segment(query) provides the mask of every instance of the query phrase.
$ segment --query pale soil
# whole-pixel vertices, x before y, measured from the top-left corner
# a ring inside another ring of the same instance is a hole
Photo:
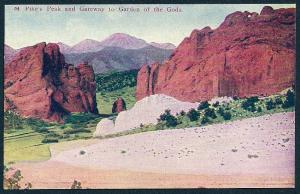
[[[60,162],[49,161],[41,163],[24,163],[16,165],[17,168],[21,169],[22,174],[25,178],[25,180],[21,182],[28,181],[32,183],[34,189],[43,189],[51,188],[49,189],[70,188],[74,180],[81,181],[83,188],[230,188],[261,187],[272,188],[276,187],[287,188],[292,187],[294,180],[290,177],[274,177],[268,176],[246,175],[191,175],[173,174],[157,173],[137,172],[122,170],[96,170],[88,168],[76,167]]]
[[[211,188],[234,187],[294,187],[295,121],[295,114],[291,113],[280,113],[226,123],[194,128],[169,130],[149,132],[109,139],[97,139],[68,142],[51,146],[52,157],[49,161],[38,163],[22,163],[14,165],[21,170],[25,180],[31,182],[35,188],[69,188],[74,179],[81,181],[84,187],[98,188],[190,188],[207,187]],[[85,154],[80,154],[80,151],[85,151]]]

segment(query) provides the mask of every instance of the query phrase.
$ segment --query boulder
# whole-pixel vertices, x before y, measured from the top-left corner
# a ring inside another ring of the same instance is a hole
[[[97,124],[95,132],[93,133],[93,137],[102,137],[106,135],[114,133],[114,124],[113,120],[106,118],[103,119]]]
[[[230,96],[244,97],[255,96],[267,96],[281,91],[293,85],[295,81],[295,60],[296,54],[295,45],[296,35],[295,31],[296,27],[296,23],[295,8],[273,10],[270,6],[262,9],[261,14],[245,12],[235,12],[227,16],[222,24],[214,30],[207,26],[201,30],[194,30],[189,37],[185,38],[171,55],[170,59],[162,64],[154,64],[150,66],[144,65],[140,70],[137,77],[136,99],[140,100],[147,96],[155,94],[163,94],[174,97],[179,100],[193,102],[209,100],[215,97]]]
[[[123,98],[122,97],[118,97],[118,98],[114,103],[113,102],[112,113],[120,113],[122,111],[126,110],[126,104]]]

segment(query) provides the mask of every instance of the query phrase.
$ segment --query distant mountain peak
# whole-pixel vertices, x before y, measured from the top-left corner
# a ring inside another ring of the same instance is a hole
[[[107,38],[102,41],[101,43],[103,46],[110,47],[118,47],[128,49],[139,49],[148,46],[148,44],[146,41],[135,37],[124,33],[114,33]]]

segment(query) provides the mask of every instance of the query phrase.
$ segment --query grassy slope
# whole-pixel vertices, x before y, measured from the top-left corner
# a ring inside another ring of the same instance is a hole
[[[9,164],[9,162],[29,161],[33,161],[46,160],[50,158],[49,144],[43,144],[40,142],[44,139],[43,135],[30,129],[25,129],[20,131],[19,131],[9,134],[4,133],[4,165]]]
[[[46,160],[50,158],[49,143],[41,143],[47,136],[53,135],[57,136],[54,138],[61,142],[79,139],[84,139],[91,138],[97,124],[102,118],[96,115],[89,114],[85,113],[74,113],[66,119],[65,125],[54,123],[50,125],[43,125],[43,123],[37,120],[33,124],[29,124],[25,121],[22,125],[22,129],[5,129],[4,136],[4,164],[6,165],[13,162],[26,161],[35,161]],[[37,130],[42,128],[46,128],[48,130],[45,132],[37,132]],[[75,133],[72,132],[79,129],[84,129]]]
[[[111,114],[112,112],[112,106],[114,102],[115,101],[116,101],[118,97],[122,97],[125,101],[126,103],[127,109],[130,109],[135,103],[135,87],[126,87],[124,88],[109,92],[98,92],[97,95],[97,102],[98,110],[99,110],[101,114]]]

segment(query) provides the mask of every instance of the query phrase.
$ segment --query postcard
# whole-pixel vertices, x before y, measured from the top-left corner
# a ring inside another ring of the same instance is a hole
[[[295,76],[296,54],[296,4],[290,4],[116,4],[89,4],[23,5],[5,5],[4,86],[4,189],[104,189],[119,188],[123,189],[142,188],[295,188]]]

